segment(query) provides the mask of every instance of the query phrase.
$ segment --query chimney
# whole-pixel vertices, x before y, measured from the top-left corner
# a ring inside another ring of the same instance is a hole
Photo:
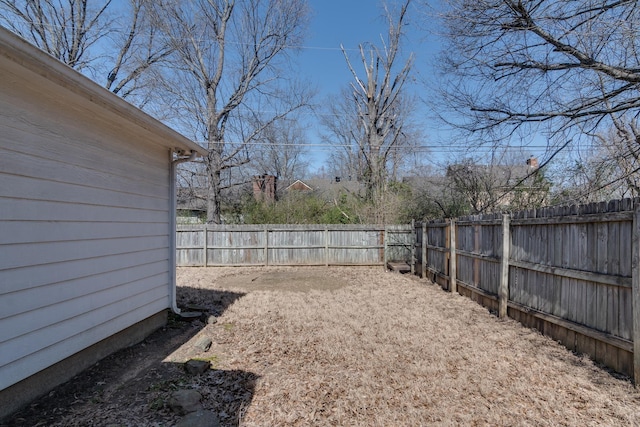
[[[538,169],[539,165],[537,158],[532,155],[529,159],[527,159],[526,163],[530,168],[534,169]]]
[[[277,177],[272,175],[264,175],[264,201],[268,203],[272,203],[276,201]]]
[[[264,177],[259,175],[256,175],[252,177],[252,182],[253,192],[255,200],[259,202],[263,201],[264,197],[263,195],[264,183]]]
[[[276,198],[276,189],[277,177],[270,175],[255,175],[252,179],[253,192],[255,200],[259,202],[265,202],[270,203],[275,202]]]

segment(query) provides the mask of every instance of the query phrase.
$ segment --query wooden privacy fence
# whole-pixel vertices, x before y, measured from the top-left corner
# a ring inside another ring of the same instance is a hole
[[[416,244],[416,271],[447,289],[467,296],[503,316],[509,316],[530,327],[534,327],[573,350],[587,354],[597,361],[617,371],[634,377],[636,385],[640,383],[640,200],[626,199],[580,206],[547,208],[515,213],[511,215],[491,214],[415,224]]]
[[[276,265],[286,266],[301,265],[382,265],[390,261],[410,261],[414,244],[413,227],[409,225],[376,226],[372,225],[187,225],[178,227],[176,239],[177,249],[177,266],[227,266]]]

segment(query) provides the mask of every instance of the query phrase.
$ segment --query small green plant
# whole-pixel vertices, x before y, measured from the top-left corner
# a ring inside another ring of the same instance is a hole
[[[164,399],[160,398],[162,397],[157,397],[159,398],[154,399],[149,406],[151,410],[157,411],[158,410],[162,409],[164,406]]]
[[[184,323],[183,323],[178,315],[172,312],[170,312],[167,319],[166,328],[171,329],[178,329],[184,326]]]

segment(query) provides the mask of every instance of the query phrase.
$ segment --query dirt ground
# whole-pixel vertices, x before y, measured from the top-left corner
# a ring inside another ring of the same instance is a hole
[[[442,291],[439,287],[411,276],[383,272],[380,268],[179,268],[179,306],[202,310],[217,317],[217,322],[170,320],[169,324],[140,344],[113,355],[15,415],[2,426],[172,426],[181,419],[166,405],[173,391],[194,388],[203,396],[202,406],[217,413],[223,426],[293,426],[550,425],[577,426],[594,425],[640,425],[640,396],[627,379],[610,373],[545,337],[510,320],[500,320],[467,298]],[[187,375],[182,364],[192,358],[210,361],[212,368],[200,376]],[[205,352],[193,345],[204,336],[213,340],[212,348]]]

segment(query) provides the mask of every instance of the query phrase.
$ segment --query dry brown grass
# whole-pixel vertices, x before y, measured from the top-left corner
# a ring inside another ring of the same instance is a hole
[[[351,426],[486,425],[640,425],[640,394],[627,381],[619,379],[598,368],[587,358],[578,356],[551,340],[510,320],[500,320],[469,299],[444,292],[437,286],[415,278],[382,272],[382,268],[231,269],[179,268],[179,284],[190,286],[181,290],[183,300],[197,299],[198,288],[247,292],[226,310],[215,325],[208,325],[202,332],[214,337],[213,353],[219,370],[248,372],[258,376],[250,404],[243,408],[242,426],[346,425]]]

